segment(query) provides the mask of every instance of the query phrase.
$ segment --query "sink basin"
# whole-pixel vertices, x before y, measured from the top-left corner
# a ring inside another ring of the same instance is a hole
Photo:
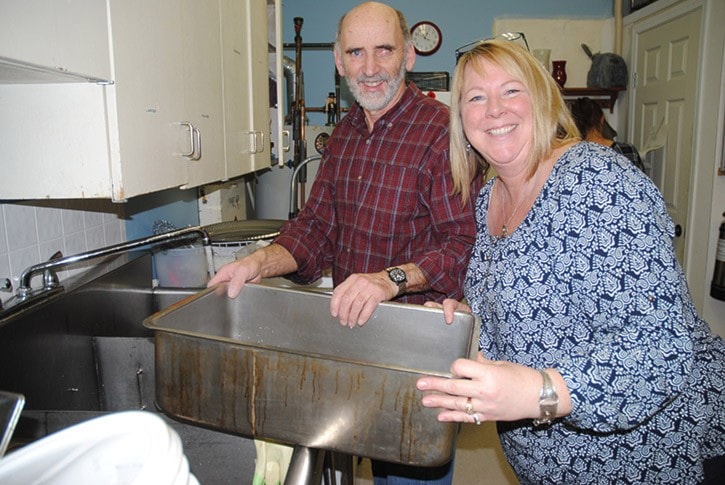
[[[152,288],[152,256],[148,253],[136,256],[121,266],[78,287],[56,295],[51,299],[16,317],[0,324],[0,390],[25,395],[25,406],[15,429],[9,451],[67,427],[108,413],[129,410],[144,410],[158,413],[155,398],[154,334],[141,323],[146,317],[203,289]],[[242,483],[253,474],[255,453],[253,442],[245,438],[189,425],[160,414],[180,435],[193,472],[204,483]],[[222,464],[234,462],[231,468]]]
[[[429,374],[448,376],[451,363],[457,358],[471,355],[478,320],[468,313],[457,313],[453,325],[445,325],[441,310],[414,305],[381,303],[365,326],[351,329],[340,325],[329,313],[330,296],[321,293],[247,284],[238,298],[228,299],[225,283],[196,294],[146,319],[144,325],[156,332],[156,399],[163,411],[184,420],[223,431],[313,448],[413,465],[430,466],[446,463],[452,456],[458,424],[437,422],[438,411],[420,405],[422,394],[414,387],[418,376]]]
[[[109,411],[153,407],[153,372],[149,373],[147,369],[153,370],[153,334],[141,325],[145,317],[198,291],[193,289],[152,289],[151,284],[150,258],[140,258],[79,288],[59,296],[29,312],[0,326],[0,389],[24,394],[26,401],[25,408],[31,410],[64,410]],[[134,376],[132,386],[122,385],[118,376],[110,374],[124,372]]]

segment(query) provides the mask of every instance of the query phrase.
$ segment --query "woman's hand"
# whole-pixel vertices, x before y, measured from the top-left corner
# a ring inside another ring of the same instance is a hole
[[[437,420],[444,422],[460,422],[469,423],[487,421],[512,421],[540,417],[539,398],[542,386],[542,377],[536,369],[509,362],[487,360],[480,352],[476,361],[468,359],[457,359],[451,366],[452,378],[426,376],[417,380],[417,389],[424,391],[437,391],[424,396],[421,401],[424,407],[442,408]],[[557,372],[548,369],[560,398],[561,404],[558,415],[568,414],[570,407],[569,395],[563,380]]]
[[[440,308],[444,310],[444,316],[445,322],[449,325],[453,323],[454,317],[454,312],[458,311],[471,313],[471,309],[468,305],[453,299],[445,299],[442,304],[433,301],[425,302],[424,305],[425,306],[433,308]]]

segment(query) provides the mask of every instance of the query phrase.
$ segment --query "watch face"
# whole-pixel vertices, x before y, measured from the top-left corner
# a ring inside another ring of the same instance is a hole
[[[417,53],[423,55],[430,55],[438,50],[442,42],[442,35],[440,30],[437,25],[429,21],[425,21],[415,24],[411,29],[412,41]]]
[[[406,273],[400,268],[395,267],[388,270],[389,277],[394,283],[399,284],[405,282],[407,279]]]

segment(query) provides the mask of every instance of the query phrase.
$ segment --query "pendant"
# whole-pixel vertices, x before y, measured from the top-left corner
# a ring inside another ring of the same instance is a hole
[[[508,231],[506,225],[504,224],[501,229],[501,236],[502,238],[506,238],[508,235]]]

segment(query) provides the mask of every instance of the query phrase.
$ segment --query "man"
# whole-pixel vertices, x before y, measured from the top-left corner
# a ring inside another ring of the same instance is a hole
[[[475,236],[473,200],[463,205],[460,198],[451,196],[453,187],[449,163],[448,109],[405,81],[405,73],[414,67],[415,53],[404,16],[388,6],[377,2],[366,2],[355,7],[340,19],[334,53],[336,66],[357,102],[337,125],[328,141],[308,202],[295,219],[287,222],[272,244],[244,258],[222,267],[209,285],[229,280],[228,295],[236,298],[245,282],[259,282],[262,278],[283,275],[299,283],[311,282],[322,276],[322,271],[331,267],[334,286],[330,311],[344,326],[364,325],[380,302],[390,300],[420,304],[426,301],[462,297],[462,280]],[[445,483],[451,483],[452,467],[417,471],[431,473]],[[399,467],[403,476],[416,471],[411,467]],[[379,476],[379,465],[374,463],[374,473]]]

